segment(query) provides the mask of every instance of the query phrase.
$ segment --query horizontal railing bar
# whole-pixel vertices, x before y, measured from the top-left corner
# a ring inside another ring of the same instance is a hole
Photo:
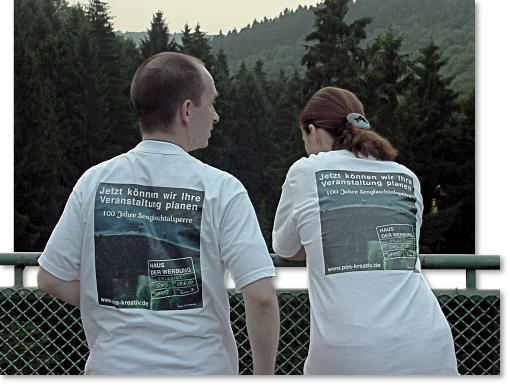
[[[463,296],[470,297],[472,300],[478,296],[482,298],[494,296],[500,298],[500,290],[496,289],[472,289],[468,288],[464,289],[440,289],[430,288],[436,297],[443,295],[448,295],[453,297],[462,295]]]
[[[430,288],[436,297],[443,295],[448,295],[453,297],[462,295],[473,299],[479,296],[480,298],[493,297],[500,297],[501,293],[499,289],[440,289]],[[302,294],[308,296],[308,288],[292,289],[282,289],[276,289],[277,295],[287,294],[298,295]],[[27,294],[43,297],[45,294],[41,292],[40,293],[36,287],[23,287]],[[20,294],[19,288],[14,287],[0,287],[0,291],[8,289],[12,289],[13,290],[12,294]],[[236,289],[230,288],[226,291],[231,294],[237,294]]]
[[[488,270],[500,270],[500,256],[496,255],[455,254],[422,254],[419,255],[421,267],[425,269],[465,269]],[[306,261],[293,261],[281,259],[275,254],[271,254],[275,267],[306,267]]]
[[[486,297],[489,296],[500,296],[500,290],[496,289],[446,289],[448,288],[442,289],[431,288],[432,292],[437,296],[444,294],[453,296],[462,295],[469,297],[476,296]],[[296,295],[301,294],[308,294],[308,288],[292,288],[288,289],[284,288],[277,288],[276,290],[277,294],[292,294]],[[44,296],[45,294],[38,291],[36,287],[23,287],[22,289],[28,293],[26,294],[36,294],[39,296]],[[11,289],[13,290],[13,293],[19,293],[19,288],[8,287],[0,286],[0,290]],[[226,290],[231,294],[237,293],[235,288],[230,288]]]
[[[467,269],[490,270],[496,270],[500,269],[500,256],[494,255],[455,254],[423,254],[418,256],[420,257],[421,266],[426,269]],[[37,260],[42,252],[16,252],[14,253],[0,253],[0,265],[11,265],[38,266]],[[306,266],[305,261],[299,262],[294,262],[281,259],[275,254],[271,254],[276,267],[285,267]]]
[[[496,289],[450,289],[446,288],[442,289],[430,288],[436,297],[442,295],[457,296],[462,295],[468,297],[472,297],[479,296],[483,298],[493,296],[500,297],[500,290]],[[284,294],[290,294],[297,295],[301,294],[308,295],[308,288],[301,288],[287,289],[283,288],[281,289],[276,289],[277,295]],[[232,294],[236,293],[236,289],[227,289],[228,292]]]
[[[419,256],[422,267],[429,269],[466,269],[489,270],[500,270],[500,256],[496,255],[453,254],[424,254]]]
[[[306,261],[293,261],[279,258],[276,254],[271,254],[272,260],[273,258],[273,263],[275,267],[306,267]]]
[[[15,252],[13,253],[0,253],[0,265],[11,265],[15,266],[19,265],[30,266],[39,266],[37,261],[39,257],[42,253],[40,252]]]

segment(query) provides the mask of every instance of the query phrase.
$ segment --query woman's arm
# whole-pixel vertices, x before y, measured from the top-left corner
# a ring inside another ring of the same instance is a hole
[[[65,281],[58,278],[48,272],[41,267],[39,267],[37,277],[38,289],[42,292],[52,295],[65,302],[77,307],[80,307],[80,280]]]
[[[296,261],[305,261],[306,259],[306,252],[303,246],[301,246],[297,253],[294,255],[290,257],[282,257],[278,255],[279,258],[282,259]]]

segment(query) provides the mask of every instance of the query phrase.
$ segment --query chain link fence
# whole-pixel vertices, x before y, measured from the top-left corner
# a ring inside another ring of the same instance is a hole
[[[437,297],[442,310],[449,322],[454,340],[459,374],[479,375],[488,374],[500,374],[500,296],[491,296],[483,297],[475,294],[470,296],[460,295],[441,295]]]
[[[79,310],[48,295],[44,295],[33,288],[0,288],[0,374],[82,374],[89,351],[81,324]],[[482,296],[476,294],[472,295],[438,294],[438,301],[452,328],[460,374],[500,374],[500,298],[496,295]],[[307,355],[309,338],[309,302],[306,290],[278,290],[281,321],[281,335],[277,363],[276,374],[302,374],[303,365]],[[232,326],[238,346],[240,374],[251,374],[252,362],[244,315],[244,307],[241,294],[230,291],[231,317]]]

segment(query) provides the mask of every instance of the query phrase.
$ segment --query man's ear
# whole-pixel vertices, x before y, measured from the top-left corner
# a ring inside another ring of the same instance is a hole
[[[187,99],[181,105],[178,112],[179,112],[179,117],[186,126],[189,122],[190,114],[191,114],[190,109],[192,104],[191,100]]]

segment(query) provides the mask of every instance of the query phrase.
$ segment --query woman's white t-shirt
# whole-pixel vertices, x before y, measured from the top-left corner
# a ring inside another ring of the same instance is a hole
[[[289,169],[282,191],[273,229],[273,249],[281,257],[292,257],[303,246],[306,252],[309,296],[311,309],[311,326],[309,354],[304,367],[304,374],[457,374],[456,359],[451,331],[435,297],[421,273],[418,255],[418,244],[423,208],[419,182],[414,173],[398,163],[357,157],[345,149],[320,153],[298,160]]]

